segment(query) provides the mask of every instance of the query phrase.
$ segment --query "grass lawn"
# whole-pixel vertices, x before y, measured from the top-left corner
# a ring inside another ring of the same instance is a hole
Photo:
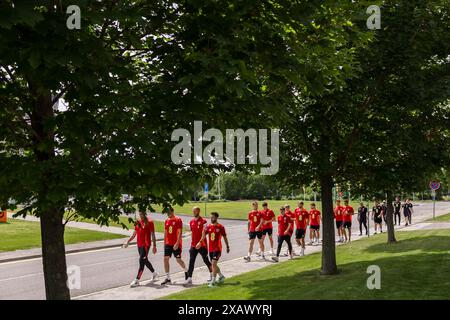
[[[36,222],[25,221],[14,219],[8,219],[8,223],[0,223],[0,232],[2,240],[0,242],[0,252],[34,248],[41,246],[40,223]],[[99,232],[67,227],[65,231],[65,243],[70,244],[120,238],[124,236],[103,232]]]
[[[356,241],[350,244],[337,247],[337,257],[340,274],[332,276],[321,276],[319,272],[321,261],[321,253],[314,254],[298,259],[277,264],[227,279],[225,283],[215,288],[210,288],[202,286],[165,297],[167,299],[216,299],[221,300],[236,299],[240,300],[255,299],[276,299],[285,300],[308,299],[331,299],[335,300],[352,299],[450,299],[450,229],[443,230],[431,230],[396,232],[398,243],[386,245],[386,234],[375,236],[368,239]],[[366,272],[369,265],[378,265],[381,270],[381,290],[369,290],[365,284],[369,276]]]
[[[122,216],[120,217],[119,218],[120,222],[126,225],[129,229],[133,229],[135,225],[131,222],[129,222],[128,217]],[[155,221],[154,219],[155,231],[156,232],[164,233],[164,223],[161,221]],[[87,219],[79,218],[75,220],[81,222],[91,223],[95,224],[95,221],[92,219]],[[108,226],[113,226],[122,228],[122,226],[119,222],[110,221]],[[134,215],[132,218],[134,219]]]
[[[443,215],[437,217],[433,219],[433,218],[427,220],[426,222],[450,222],[450,213]]]
[[[207,213],[215,211],[219,213],[221,217],[226,218],[247,220],[248,212],[252,210],[252,200],[242,200],[244,201],[214,202],[207,202]],[[279,212],[279,208],[283,205],[290,204],[292,212],[297,206],[298,200],[267,200],[269,206],[278,216]],[[192,213],[192,206],[199,206],[204,214],[205,210],[205,206],[204,202],[190,202],[182,206],[174,206],[175,213],[184,214],[188,215]],[[359,202],[350,202],[356,211],[359,206]],[[312,201],[304,201],[306,207],[309,211]],[[320,211],[321,209],[321,202],[317,200],[316,205]],[[161,213],[161,207],[155,206],[155,210]],[[258,201],[260,210],[262,208],[262,203],[265,201]]]

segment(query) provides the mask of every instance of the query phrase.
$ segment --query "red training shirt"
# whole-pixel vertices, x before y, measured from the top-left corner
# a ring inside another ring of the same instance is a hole
[[[344,213],[343,217],[344,217],[343,221],[346,222],[351,222],[354,212],[354,208],[349,205],[347,206],[345,206],[343,212]]]
[[[296,221],[295,220],[295,216],[294,212],[290,211],[287,211],[286,210],[285,215],[289,216],[292,222]],[[293,232],[294,227],[294,223],[293,223],[289,231],[290,231],[290,234],[294,233]]]
[[[250,225],[249,232],[255,232],[256,227],[260,224],[262,216],[261,212],[253,210],[249,212],[248,217],[249,222],[250,220]]]
[[[341,205],[334,207],[334,216],[337,222],[338,221],[343,221],[344,217],[343,216],[343,212],[345,208],[344,206],[339,206]]]
[[[310,221],[310,226],[319,226],[320,224],[320,211],[316,209],[312,210],[311,209],[309,213]]]
[[[272,221],[274,217],[275,219],[275,215],[273,211],[269,209],[267,209],[261,211],[263,219],[266,221],[271,221],[268,223],[264,223],[262,227],[263,230],[271,229],[273,228]]]
[[[296,227],[298,229],[306,229],[307,225],[307,220],[309,216],[309,215],[308,211],[304,208],[300,209],[301,208],[296,208],[294,212]]]
[[[226,234],[225,227],[219,223],[215,224],[210,224],[205,227],[205,233],[208,234],[209,250],[209,252],[217,252],[217,251],[221,252],[222,250],[222,237],[227,235]]]
[[[172,246],[176,243],[178,238],[177,236],[178,230],[182,230],[183,225],[182,221],[179,217],[175,216],[174,217],[166,219],[165,224],[165,244],[168,245]],[[180,249],[182,244],[182,240],[180,240],[179,245]]]
[[[284,216],[280,214],[277,219],[278,223],[278,235],[280,236],[284,236],[284,234],[286,231],[289,225],[292,221],[290,217],[289,216],[285,214]],[[292,235],[292,232],[291,227],[288,231],[288,235]]]
[[[203,231],[206,224],[207,224],[207,220],[201,217],[197,218],[199,219],[195,218],[190,221],[190,229],[192,233],[191,236],[191,247],[196,247],[202,236]],[[206,247],[207,245],[206,239],[201,243],[201,247]]]
[[[148,220],[147,226],[143,221],[137,221],[135,228],[137,239],[137,246],[140,247],[150,247],[151,245],[151,233],[154,232],[154,225],[153,221],[149,218],[147,218]]]

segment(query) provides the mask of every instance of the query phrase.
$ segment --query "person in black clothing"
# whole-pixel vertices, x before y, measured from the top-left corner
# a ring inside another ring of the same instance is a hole
[[[378,200],[377,202],[376,200],[375,205],[372,210],[372,218],[374,222],[375,226],[375,232],[373,233],[377,234],[377,226],[379,226],[381,234],[383,232],[382,229],[382,215],[383,209],[381,205],[380,205]]]
[[[401,202],[399,197],[396,197],[394,204],[393,202],[394,212],[394,225],[398,224],[399,225],[401,224],[401,220],[400,216],[401,206],[402,208]],[[398,218],[398,222],[397,224],[397,220]]]
[[[406,199],[406,200],[402,207],[403,207],[403,211],[405,219],[405,226],[407,226],[410,224],[412,224],[412,220],[413,206],[409,199]]]
[[[358,209],[358,214],[357,218],[359,223],[360,234],[359,234],[361,237],[362,233],[362,226],[364,225],[366,235],[368,234],[367,223],[367,215],[368,211],[366,207],[364,205],[361,201],[360,206]]]

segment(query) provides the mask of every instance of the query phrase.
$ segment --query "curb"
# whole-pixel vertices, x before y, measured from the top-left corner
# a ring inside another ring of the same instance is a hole
[[[122,246],[119,244],[110,244],[112,245],[95,246],[97,247],[85,248],[75,249],[66,251],[66,255],[69,254],[84,252],[113,248]],[[20,261],[30,260],[40,258],[42,258],[42,254],[36,254],[32,255],[16,257],[12,258],[0,259],[0,265],[6,263]],[[184,233],[183,238],[187,238],[191,235],[190,231],[189,233]],[[155,240],[157,241],[155,242],[160,242],[164,241],[164,238],[160,238]],[[134,241],[129,243],[132,245],[136,244],[136,241]]]

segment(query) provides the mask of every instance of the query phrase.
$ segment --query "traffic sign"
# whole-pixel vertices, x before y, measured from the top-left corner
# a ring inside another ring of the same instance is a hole
[[[435,190],[434,191],[439,189],[441,185],[440,184],[438,181],[431,181],[429,185],[431,190]]]
[[[436,193],[436,189],[437,191],[440,187],[440,183],[437,181],[430,181],[430,184],[429,184],[431,191],[431,193],[433,201],[433,220],[435,217],[435,209]]]
[[[204,192],[207,193],[208,193],[209,189],[209,187],[208,183],[205,183],[204,186]]]

